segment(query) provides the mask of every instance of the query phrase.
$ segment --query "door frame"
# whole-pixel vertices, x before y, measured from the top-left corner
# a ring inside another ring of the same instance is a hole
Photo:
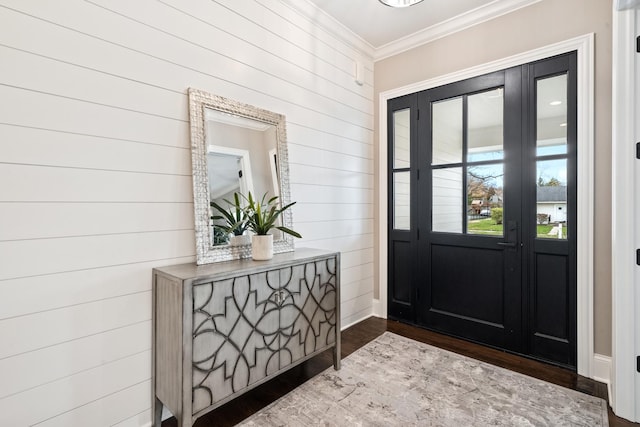
[[[612,122],[612,234],[612,362],[611,391],[612,407],[616,415],[640,423],[640,407],[637,403],[640,396],[640,375],[636,371],[636,357],[640,352],[640,329],[638,325],[640,304],[640,294],[636,287],[640,273],[636,264],[635,250],[639,247],[638,234],[640,230],[636,223],[636,214],[640,201],[636,194],[640,181],[640,169],[634,154],[634,144],[639,140],[640,132],[636,127],[636,118],[640,108],[639,82],[640,60],[636,51],[636,38],[640,29],[640,5],[636,2],[615,1],[613,5]],[[635,98],[628,95],[635,92]]]
[[[378,247],[378,256],[379,300],[373,303],[374,314],[387,319],[387,302],[388,246],[387,226],[388,210],[386,201],[388,196],[387,175],[388,150],[387,131],[387,101],[390,99],[520,65],[577,50],[577,95],[578,99],[577,120],[577,178],[578,182],[577,201],[577,368],[578,374],[593,379],[594,351],[594,273],[593,269],[594,253],[594,82],[594,34],[590,33],[585,35],[501,59],[383,92],[379,93],[378,132]]]

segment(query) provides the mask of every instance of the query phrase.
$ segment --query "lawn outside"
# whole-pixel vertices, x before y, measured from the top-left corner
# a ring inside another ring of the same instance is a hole
[[[485,219],[469,220],[467,227],[468,234],[477,234],[503,236],[503,224],[495,224],[493,219],[489,218]],[[555,239],[557,236],[548,234],[555,225],[556,224],[539,224],[537,227],[537,238]]]

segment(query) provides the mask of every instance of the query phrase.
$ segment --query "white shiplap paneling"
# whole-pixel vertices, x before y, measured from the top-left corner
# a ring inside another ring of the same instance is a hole
[[[193,262],[194,256],[169,259],[161,259],[150,262],[134,263],[94,268],[86,268],[74,271],[18,278],[0,281],[0,294],[4,296],[0,300],[0,320],[89,303],[115,297],[147,291],[151,289],[149,274],[152,268],[167,265]]]
[[[28,165],[0,164],[0,182],[14,182],[20,185],[7,185],[0,187],[0,201],[15,202],[67,201],[80,202],[122,201],[131,202],[179,202],[186,203],[192,201],[190,176],[182,176],[128,172],[119,172],[90,169],[46,167]]]
[[[2,425],[13,426],[36,425],[56,416],[95,402],[103,398],[126,389],[139,383],[147,381],[151,367],[150,361],[151,355],[150,351],[144,351],[112,362],[103,364],[97,368],[78,373],[5,398],[0,401],[0,421]],[[130,410],[125,406],[112,406],[111,410],[113,418],[119,417],[124,410]],[[105,419],[94,419],[93,423],[87,425],[109,425]],[[38,402],[34,405],[28,405],[23,402],[26,396],[30,402]],[[144,393],[149,400],[149,389]],[[88,424],[74,424],[79,426]]]
[[[329,129],[311,129],[288,121],[288,138],[290,143],[300,145],[312,147],[323,146],[327,151],[348,154],[369,159],[373,157],[373,145],[365,142],[351,140],[333,132]]]
[[[139,1],[69,0],[63,6],[44,0],[0,0],[0,153],[0,301],[0,424],[15,426],[143,426],[150,420],[150,276],[151,267],[193,261],[194,248],[187,87],[195,87],[287,115],[290,144],[291,176],[295,226],[306,236],[297,245],[339,250],[343,253],[342,321],[348,324],[371,313],[373,278],[373,65],[371,58],[280,1],[250,0]],[[365,62],[365,84],[361,87],[353,82],[354,61]]]
[[[0,224],[0,241],[15,240],[108,234],[116,234],[193,229],[193,203],[146,203],[142,202],[130,203],[106,202],[102,203],[82,202],[78,203],[74,202],[63,203],[59,202],[36,202],[32,203],[4,203],[3,208],[3,220]],[[118,222],[112,219],[118,217]]]
[[[151,292],[147,291],[53,310],[3,320],[0,324],[0,333],[4,340],[0,353],[0,359],[45,348],[50,346],[138,323],[150,319],[150,298]]]
[[[350,203],[334,204],[309,203],[298,203],[293,207],[294,217],[296,223],[302,222],[301,218],[304,218],[304,222],[326,221],[352,219],[369,219],[373,218],[373,204],[367,204]]]
[[[3,162],[20,164],[98,169],[105,170],[153,173],[173,175],[191,175],[191,153],[188,147],[175,147],[164,145],[139,143],[133,144],[129,141],[38,129],[30,127],[0,125],[0,137],[3,142]]]
[[[26,391],[46,383],[97,367],[101,365],[151,348],[151,323],[148,319],[128,326],[112,329],[106,332],[88,335],[81,338],[69,340],[55,345],[0,360],[0,376],[4,379],[0,384],[0,398]],[[50,364],[40,363],[44,360],[60,361],[60,363]]]
[[[2,265],[0,272],[0,280],[7,280],[17,278],[65,272],[131,263],[141,263],[155,260],[170,259],[195,255],[195,239],[191,230],[179,230],[141,233],[132,233],[47,239],[34,239],[0,242],[0,258]],[[117,221],[118,217],[111,220]]]
[[[33,427],[57,427],[80,426],[93,426],[97,418],[106,426],[121,427],[137,427],[150,425],[151,417],[150,409],[151,401],[151,396],[149,392],[151,385],[150,381],[146,380],[128,387],[86,404],[76,409],[61,414],[37,424]],[[117,412],[112,408],[118,408]],[[146,409],[140,412],[140,408]]]

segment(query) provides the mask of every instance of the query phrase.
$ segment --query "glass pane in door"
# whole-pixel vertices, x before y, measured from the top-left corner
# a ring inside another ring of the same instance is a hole
[[[393,169],[404,168],[410,168],[410,109],[405,109],[396,111],[393,114]]]
[[[537,155],[540,156],[546,155],[567,154],[567,75],[564,74],[536,80],[536,113]]]
[[[462,221],[463,213],[462,209],[463,205],[461,198],[463,185],[462,172],[462,168],[457,167],[453,168],[436,169],[432,171],[432,231],[458,233],[462,233]]]
[[[504,158],[503,138],[504,105],[503,88],[498,88],[492,90],[469,95],[467,99],[467,130],[467,139],[468,143],[467,160],[470,161],[499,160]]]
[[[393,228],[397,230],[410,230],[410,171],[393,172]]]
[[[557,159],[555,160],[546,160],[537,162],[536,205],[537,237],[548,239],[567,239],[567,221],[568,217],[567,206],[567,159]]]
[[[447,100],[432,103],[432,165],[456,163],[462,162],[463,140],[463,101],[462,97],[458,97]]]
[[[499,164],[468,166],[467,171],[467,234],[473,234],[503,236],[503,182],[504,168],[502,163]]]

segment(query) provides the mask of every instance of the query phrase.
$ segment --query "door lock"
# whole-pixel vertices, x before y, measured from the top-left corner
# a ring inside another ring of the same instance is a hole
[[[500,246],[516,249],[518,244],[516,241],[518,240],[518,225],[517,221],[509,220],[506,225],[507,232],[505,236],[506,241],[496,243]]]

